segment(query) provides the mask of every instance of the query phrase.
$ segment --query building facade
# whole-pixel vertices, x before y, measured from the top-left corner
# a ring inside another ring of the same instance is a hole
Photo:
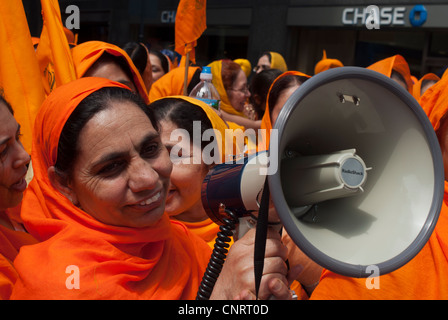
[[[367,66],[383,58],[401,53],[410,64],[412,73],[418,77],[428,72],[440,73],[448,64],[448,3],[444,1],[426,1],[378,0],[374,1],[348,0],[336,1],[312,0],[207,0],[207,29],[198,41],[197,52],[197,64],[206,64],[216,59],[227,58],[248,58],[254,65],[263,51],[277,51],[284,56],[290,68],[313,74],[315,65],[322,57],[324,49],[328,57],[339,59],[346,65]],[[64,10],[71,4],[80,8],[80,30],[73,30],[78,33],[79,42],[90,40],[102,40],[121,45],[129,41],[142,41],[156,48],[174,48],[174,24],[178,0],[59,0],[63,18],[68,17]],[[39,1],[23,0],[33,37],[39,35],[41,26]],[[373,4],[377,10],[374,15],[367,8]]]

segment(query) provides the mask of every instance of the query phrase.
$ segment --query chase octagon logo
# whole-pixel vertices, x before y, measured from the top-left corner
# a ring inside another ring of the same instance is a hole
[[[416,27],[420,27],[421,26],[426,22],[428,14],[426,8],[422,5],[415,5],[409,14],[409,20],[412,26]]]

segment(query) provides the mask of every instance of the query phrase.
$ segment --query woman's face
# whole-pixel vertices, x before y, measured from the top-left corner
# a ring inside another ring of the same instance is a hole
[[[296,85],[294,86],[286,89],[281,92],[275,105],[272,110],[271,115],[271,123],[273,127],[275,123],[282,108],[288,99],[291,95],[299,86],[300,85]]]
[[[154,225],[164,214],[165,203],[172,167],[167,150],[161,142],[160,137],[148,118],[133,102],[120,102],[112,101],[107,109],[99,112],[87,123],[80,133],[78,158],[75,163],[69,183],[71,190],[70,197],[73,203],[98,220],[106,224],[128,227],[146,227]]]
[[[153,54],[150,54],[149,56],[152,68],[152,74],[153,82],[154,82],[161,78],[165,73],[162,67],[162,63],[159,58],[159,57]]]
[[[263,71],[263,70],[267,70],[271,68],[271,62],[269,61],[269,57],[266,55],[262,55],[264,56],[260,57],[257,63],[257,66],[254,68],[256,73],[259,73]]]
[[[121,83],[129,87],[133,92],[138,92],[134,84],[134,83],[118,64],[110,61],[95,65],[88,70],[83,77],[99,77],[104,78]]]
[[[173,164],[173,170],[171,175],[170,184],[166,205],[166,213],[171,216],[176,216],[183,213],[190,212],[194,215],[205,213],[202,208],[201,195],[201,187],[204,179],[208,172],[208,166],[203,163],[201,155],[201,147],[191,142],[187,135],[182,135],[181,141],[172,141],[170,138],[172,131],[179,128],[173,122],[164,120],[160,122],[162,143],[165,145],[170,153]],[[190,216],[191,221],[199,217],[194,217]],[[188,219],[184,213],[183,219]]]
[[[27,185],[25,178],[27,171],[27,166],[30,161],[30,157],[23,147],[20,141],[20,127],[11,113],[4,104],[0,102],[0,184],[0,210],[5,210],[17,206],[21,201]]]
[[[243,112],[245,104],[247,100],[251,95],[247,83],[247,78],[245,74],[242,70],[239,70],[236,78],[233,84],[232,88],[228,89],[227,93],[230,103],[234,109],[240,112]]]

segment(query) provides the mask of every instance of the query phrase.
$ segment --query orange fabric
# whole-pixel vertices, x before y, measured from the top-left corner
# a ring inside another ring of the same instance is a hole
[[[164,215],[155,226],[143,228],[129,228],[103,224],[75,206],[52,186],[47,174],[48,168],[56,163],[58,140],[65,122],[76,107],[85,97],[101,88],[114,86],[126,88],[124,85],[100,78],[89,77],[76,80],[54,90],[45,101],[36,119],[34,143],[32,157],[34,168],[34,177],[25,194],[22,205],[22,218],[28,231],[38,239],[40,243],[22,248],[15,261],[16,269],[20,277],[10,298],[19,299],[190,299],[195,297],[202,276],[211,253],[209,248],[203,241],[192,234],[181,224],[169,221],[168,215]],[[79,289],[68,289],[66,281],[70,281],[71,271],[66,271],[68,266],[75,266],[79,272]]]
[[[429,74],[426,74],[415,83],[414,84],[413,90],[413,94],[416,100],[419,100],[421,96],[421,91],[423,82],[426,80],[430,80],[439,81],[440,79],[436,74],[432,73],[427,73]]]
[[[177,10],[175,21],[175,51],[184,56],[190,51],[190,60],[196,63],[195,56],[195,52],[194,48],[197,44],[197,40],[206,29],[206,0],[180,0]]]
[[[205,220],[198,222],[192,222],[180,221],[180,223],[184,224],[189,230],[198,236],[206,242],[211,249],[214,249],[215,241],[217,237],[217,233],[219,232],[219,226],[215,223],[209,218]],[[177,221],[174,217],[173,220]]]
[[[47,95],[56,87],[76,79],[76,75],[68,40],[62,23],[59,5],[57,0],[41,0],[43,21],[43,28],[40,37],[39,44],[36,51],[36,55],[38,60],[44,86]]]
[[[26,151],[31,154],[32,138],[32,130],[35,117],[45,97],[44,91],[37,61],[23,6],[20,0],[0,1],[0,61],[1,65],[0,70],[0,91],[3,91],[6,98],[13,108],[15,118],[21,126],[21,132],[23,136],[21,140]]]
[[[315,74],[325,71],[332,68],[342,67],[344,66],[342,62],[340,60],[336,59],[328,59],[326,53],[325,49],[323,52],[323,57],[315,66],[315,71],[314,69]]]
[[[153,84],[149,93],[149,100],[152,102],[158,99],[169,96],[176,95],[183,95],[184,78],[185,72],[185,67],[179,67],[172,70],[163,76],[157,81]],[[188,82],[187,87],[191,81],[195,72],[200,68],[198,67],[189,67],[188,72]]]
[[[266,99],[266,108],[263,116],[261,121],[261,125],[263,140],[259,142],[259,151],[262,151],[269,147],[271,130],[273,129],[273,124],[271,123],[270,112],[270,107],[268,102],[269,100],[270,92],[276,82],[280,79],[286,76],[294,75],[299,76],[310,78],[310,76],[301,72],[297,71],[287,71],[282,74],[275,79],[271,85]]]
[[[31,235],[25,232],[16,231],[0,225],[0,300],[6,300],[10,298],[14,285],[18,278],[18,275],[13,265],[13,262],[22,246],[38,243]]]
[[[420,98],[419,102],[421,106],[429,118],[430,121],[436,131],[437,131],[440,125],[440,121],[443,117],[448,111],[448,92],[446,88],[448,84],[448,77],[441,77],[443,78],[425,92],[426,93]]]
[[[219,94],[221,98],[220,109],[228,113],[240,116],[245,117],[243,113],[238,111],[234,109],[229,100],[226,90],[222,81],[222,60],[218,60],[213,62],[208,65],[211,69],[212,76],[212,82]]]
[[[149,101],[148,94],[142,78],[138,70],[126,52],[117,46],[112,44],[100,41],[89,41],[80,44],[71,49],[77,77],[81,79],[88,70],[102,55],[105,52],[115,56],[119,56],[124,58],[129,66],[133,77],[133,81],[139,93],[147,104]]]
[[[341,276],[327,270],[324,270],[319,284],[312,294],[311,299],[317,300],[324,299],[330,299],[347,300],[351,299],[360,300],[374,299],[387,300],[421,300],[448,299],[448,276],[446,270],[448,270],[448,208],[445,202],[444,202],[440,216],[435,229],[427,244],[409,263],[397,270],[391,273],[379,277],[379,289],[368,289],[366,283],[372,283],[373,279],[358,279]]]
[[[394,70],[402,75],[406,82],[408,90],[412,95],[413,91],[413,80],[412,82],[409,66],[406,60],[401,55],[397,55],[381,60],[371,65],[366,68],[378,72],[390,78],[393,70]]]

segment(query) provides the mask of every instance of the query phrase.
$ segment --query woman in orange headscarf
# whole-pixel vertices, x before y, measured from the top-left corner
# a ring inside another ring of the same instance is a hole
[[[445,181],[445,194],[438,220],[435,229],[426,245],[411,261],[399,269],[388,274],[378,277],[379,289],[369,289],[366,282],[372,279],[358,279],[341,276],[328,270],[324,270],[319,284],[312,294],[311,299],[351,299],[414,300],[421,300],[448,299],[448,278],[447,274],[448,266],[448,185]],[[448,92],[447,87],[448,79],[442,79],[421,97],[420,103],[427,114],[438,136],[445,165],[445,180],[447,176],[448,169],[447,136],[447,122],[444,118],[448,110]]]
[[[405,88],[409,93],[413,94],[413,82],[411,78],[410,68],[406,60],[400,55],[396,55],[391,57],[381,60],[371,65],[366,68],[371,70],[376,71],[394,80]]]
[[[280,111],[284,104],[293,92],[311,76],[298,71],[289,71],[283,73],[274,80],[269,89],[266,101],[266,108],[261,123],[263,139],[259,144],[259,150],[265,150],[269,147],[271,130],[273,129],[275,122]]]
[[[220,108],[222,118],[228,123],[231,129],[239,129],[243,130],[246,128],[258,129],[260,125],[260,120],[251,120],[246,117],[244,111],[245,106],[251,94],[250,93],[247,82],[247,78],[240,65],[230,60],[218,60],[209,64],[213,77],[212,82],[219,94],[221,99]]]
[[[413,90],[413,94],[416,100],[419,100],[424,93],[433,85],[439,81],[440,79],[436,74],[432,73],[427,73],[429,74],[426,74],[417,81],[414,84]]]
[[[212,166],[226,161],[225,141],[227,125],[212,107],[201,101],[193,98],[182,96],[173,96],[160,99],[150,104],[154,111],[161,128],[161,138],[170,153],[173,164],[173,169],[170,180],[171,181],[166,205],[166,211],[173,219],[181,221],[191,230],[207,242],[212,249],[214,246],[216,237],[220,227],[210,219],[202,205],[201,190],[203,181]],[[212,142],[202,140],[203,133],[213,129],[215,138]],[[200,123],[196,128],[201,134],[200,141],[192,140],[195,136],[193,122]],[[177,129],[181,129],[182,139],[179,143],[176,134],[174,140],[171,136]],[[205,148],[210,149],[210,143],[216,153],[212,155],[203,154]],[[178,154],[171,154],[171,150],[176,151],[180,147],[183,156],[177,158]],[[210,159],[203,159],[206,155]],[[233,157],[233,152],[228,155]]]
[[[110,80],[123,83],[129,87],[134,91],[139,93],[146,103],[149,103],[148,94],[145,83],[140,73],[127,53],[119,47],[112,44],[100,41],[89,41],[78,45],[71,50],[76,71],[77,78],[86,77],[104,77]]]
[[[125,85],[102,78],[87,77],[69,83],[54,90],[45,101],[36,117],[32,156],[35,174],[23,199],[21,215],[27,230],[41,242],[22,248],[14,263],[19,276],[11,298],[18,299],[194,299],[210,255],[210,249],[204,241],[193,234],[182,223],[170,221],[164,210],[172,165],[167,151],[161,142],[153,114],[140,97],[132,93]],[[250,281],[242,281],[249,275],[243,269],[245,247],[253,245],[250,235],[229,255],[211,297],[232,298],[254,284]],[[284,284],[287,272],[280,253],[267,271],[271,275],[264,279],[265,297],[272,293],[282,296],[290,293]],[[270,256],[276,253],[280,244],[278,239],[271,239],[266,249]],[[277,292],[275,285],[279,285],[283,288]]]
[[[340,60],[336,59],[328,59],[326,53],[326,52],[324,49],[322,58],[315,66],[315,68],[314,73],[317,74],[321,72],[325,71],[332,68],[342,67],[344,66],[342,62]]]
[[[24,231],[16,217],[11,213],[11,209],[15,208],[20,205],[26,185],[25,177],[30,158],[20,142],[20,127],[14,118],[13,114],[13,110],[7,101],[0,95],[0,139],[0,300],[9,299],[14,285],[18,277],[18,275],[13,265],[13,262],[22,246],[33,244],[37,242],[33,237]]]

